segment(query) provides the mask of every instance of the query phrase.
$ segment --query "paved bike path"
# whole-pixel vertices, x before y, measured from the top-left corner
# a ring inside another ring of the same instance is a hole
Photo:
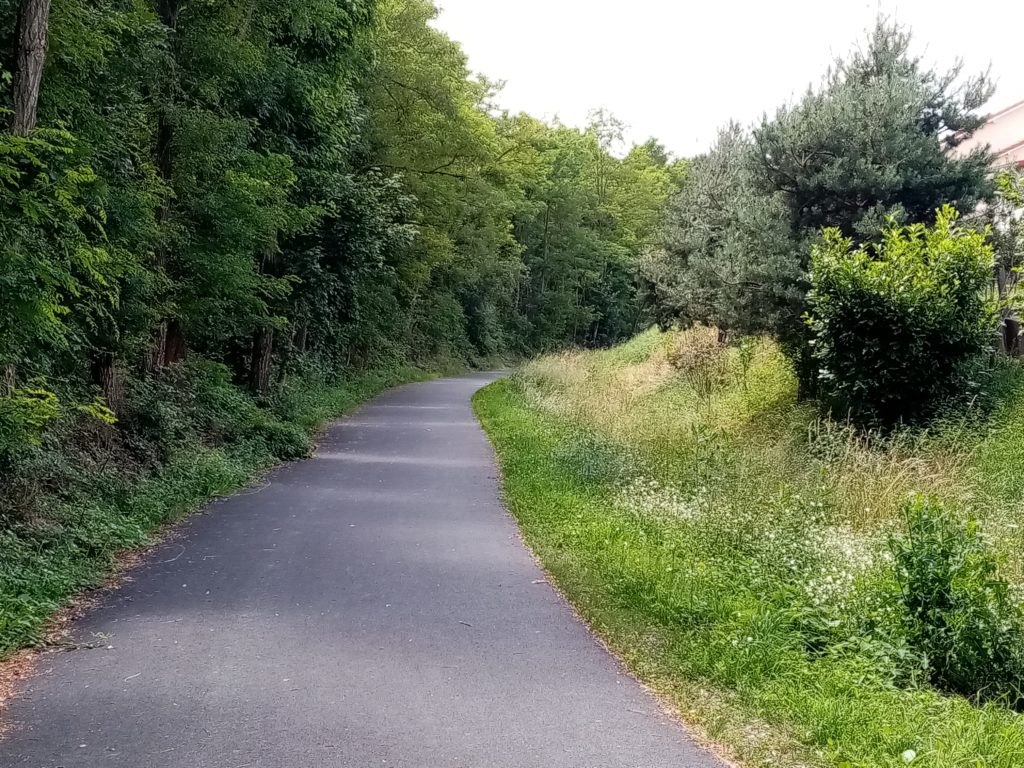
[[[73,630],[80,650],[42,654],[36,674],[3,716],[13,729],[0,744],[0,766],[15,768],[543,768],[709,768],[722,764],[696,747],[575,618],[532,559],[500,501],[492,451],[470,408],[470,397],[493,376],[477,375],[405,386],[381,396],[328,430],[314,458],[275,470],[260,486],[209,505],[148,557],[124,587],[110,593]]]

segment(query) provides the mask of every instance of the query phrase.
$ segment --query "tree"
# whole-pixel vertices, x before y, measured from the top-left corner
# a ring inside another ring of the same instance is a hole
[[[419,236],[387,264],[384,279],[391,281],[394,301],[403,318],[402,342],[415,358],[462,357],[494,353],[507,346],[506,334],[520,267],[518,246],[512,236],[510,219],[520,194],[516,179],[519,147],[514,136],[502,133],[490,113],[494,84],[469,75],[466,59],[459,46],[430,25],[438,10],[428,0],[389,0],[381,5],[373,42],[379,53],[365,81],[369,112],[367,166],[375,172],[398,175],[407,193],[417,201],[413,217]]]
[[[911,34],[901,27],[880,19],[863,50],[836,62],[819,91],[809,91],[797,105],[781,107],[772,119],[765,118],[754,131],[753,173],[756,186],[765,194],[779,193],[786,205],[795,236],[800,237],[834,226],[847,235],[869,240],[881,231],[888,217],[896,216],[902,222],[930,219],[937,208],[948,202],[966,213],[994,192],[989,178],[992,156],[981,148],[961,158],[948,151],[973,133],[985,120],[976,114],[994,92],[987,75],[963,79],[960,64],[945,73],[928,69],[911,52]]]
[[[801,328],[792,329],[791,318],[801,312],[807,282],[786,216],[784,204],[778,195],[766,195],[755,188],[750,160],[752,143],[743,129],[734,124],[721,132],[712,151],[689,162],[679,189],[669,203],[660,248],[650,253],[643,266],[661,322],[703,323],[718,327],[725,335],[774,333],[791,346],[799,343]]]
[[[983,124],[976,113],[993,91],[986,75],[963,80],[960,65],[945,73],[929,69],[910,53],[911,35],[899,26],[880,19],[865,48],[836,63],[818,90],[809,90],[797,104],[784,106],[754,128],[749,142],[737,128],[729,129],[712,154],[693,163],[674,206],[662,253],[647,270],[663,319],[677,317],[686,322],[707,322],[743,332],[767,332],[780,340],[796,361],[804,393],[814,393],[815,368],[803,321],[810,253],[823,228],[835,228],[859,244],[878,238],[887,221],[907,222],[929,220],[936,209],[948,203],[965,212],[992,196],[991,155],[980,149],[960,158],[948,151]]]
[[[15,78],[0,77],[13,126],[0,136],[0,369],[5,371],[0,407],[17,422],[37,401],[59,403],[41,429],[64,429],[71,418],[65,403],[93,404],[98,395],[117,413],[126,452],[144,430],[173,432],[172,427],[143,427],[174,400],[172,411],[186,408],[187,375],[214,372],[215,387],[239,385],[266,407],[292,372],[419,363],[434,366],[578,343],[607,344],[634,330],[639,320],[636,285],[638,255],[649,248],[677,168],[654,139],[622,156],[622,123],[602,113],[583,131],[503,113],[495,104],[496,85],[470,72],[462,49],[432,25],[438,11],[431,0],[66,0],[11,0],[0,4],[0,20]],[[29,382],[38,396],[13,397]]]
[[[518,128],[533,148],[532,173],[525,185],[526,203],[516,217],[515,234],[523,246],[526,271],[520,293],[520,304],[527,321],[526,339],[532,349],[544,349],[571,344],[609,344],[637,330],[643,310],[639,281],[641,256],[651,247],[672,182],[667,155],[651,152],[651,145],[633,147],[623,159],[615,156],[622,134],[622,125],[609,115],[594,112],[590,126],[581,131],[562,126],[549,127],[520,118]]]

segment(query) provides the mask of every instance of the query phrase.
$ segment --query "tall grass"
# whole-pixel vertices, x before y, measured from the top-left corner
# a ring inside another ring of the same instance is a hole
[[[982,704],[937,691],[927,655],[914,642],[893,557],[893,541],[917,545],[904,537],[908,499],[928,498],[952,516],[951,527],[975,520],[1002,578],[1021,587],[1022,560],[1018,520],[1024,480],[1011,466],[1024,436],[1024,380],[1014,368],[1002,371],[995,408],[957,413],[929,430],[882,436],[857,432],[796,399],[796,381],[786,357],[769,341],[748,341],[736,349],[720,346],[713,330],[649,332],[612,351],[559,354],[534,361],[517,376],[480,393],[477,407],[495,443],[505,471],[507,497],[529,540],[568,595],[635,670],[746,764],[868,766],[1024,766],[1024,721],[997,700]]]

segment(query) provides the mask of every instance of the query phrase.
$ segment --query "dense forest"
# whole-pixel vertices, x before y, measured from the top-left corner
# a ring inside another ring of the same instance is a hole
[[[636,263],[649,244],[680,169],[654,140],[624,151],[621,123],[599,111],[583,131],[503,112],[494,105],[495,84],[471,75],[460,47],[431,25],[438,9],[428,0],[275,0],[200,2],[186,0],[14,0],[0,3],[6,128],[0,136],[0,186],[3,194],[0,268],[0,474],[17,474],[42,440],[73,422],[113,423],[118,439],[142,435],[154,409],[182,398],[157,390],[198,374],[247,390],[264,406],[296,375],[390,368],[409,362],[431,370],[577,344],[604,344],[636,331],[644,321]]]
[[[425,0],[0,0],[2,121],[0,132],[0,654],[39,638],[45,619],[72,594],[103,579],[115,554],[147,542],[150,533],[213,496],[233,490],[276,461],[307,456],[317,427],[388,386],[434,373],[486,366],[569,345],[605,345],[639,330],[648,320],[638,260],[654,243],[663,206],[681,178],[681,168],[655,140],[628,148],[619,121],[599,110],[582,130],[503,111],[494,104],[498,86],[470,72],[462,49],[432,24],[439,10]]]

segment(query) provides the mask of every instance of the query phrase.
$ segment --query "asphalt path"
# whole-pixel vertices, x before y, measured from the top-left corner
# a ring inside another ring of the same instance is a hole
[[[462,768],[708,768],[722,764],[698,748],[599,644],[546,581],[501,502],[493,453],[471,410],[470,397],[494,376],[477,375],[404,386],[370,402],[326,431],[314,458],[277,469],[258,486],[209,505],[145,558],[124,587],[110,592],[73,629],[73,650],[40,655],[36,673],[3,715],[10,731],[0,744],[2,768]]]

